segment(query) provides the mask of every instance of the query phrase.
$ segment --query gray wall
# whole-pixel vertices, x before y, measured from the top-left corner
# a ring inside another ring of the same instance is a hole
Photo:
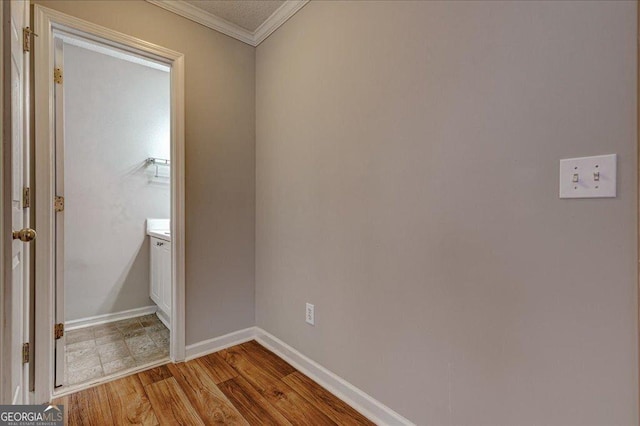
[[[186,198],[186,342],[190,344],[254,325],[255,133],[255,48],[143,1],[38,1],[36,3],[180,52],[185,53]]]
[[[633,425],[638,423],[636,192],[636,2],[311,2],[256,49],[257,144],[256,321],[262,327],[420,425]],[[565,157],[619,153],[619,197],[605,200],[560,200],[558,196],[558,160]],[[304,302],[316,304],[316,327],[304,323]]]
[[[168,169],[160,167],[156,178],[154,166],[147,166],[145,160],[150,157],[170,158],[170,73],[69,44],[64,44],[64,101],[65,135],[64,168],[65,223],[64,248],[65,320],[74,320],[154,305],[149,297],[150,289],[149,244],[146,232],[146,218],[170,218],[170,182]]]

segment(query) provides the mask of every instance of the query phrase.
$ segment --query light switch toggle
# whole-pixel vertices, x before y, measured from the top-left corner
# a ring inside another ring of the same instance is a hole
[[[607,155],[564,159],[560,160],[560,177],[559,186],[560,198],[597,198],[616,197],[617,163],[617,154],[609,154]]]

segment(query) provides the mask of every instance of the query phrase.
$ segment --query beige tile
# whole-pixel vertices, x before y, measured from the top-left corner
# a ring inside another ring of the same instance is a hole
[[[69,371],[80,370],[84,370],[93,367],[100,367],[101,365],[100,359],[97,353],[92,353],[86,354],[81,357],[76,357],[75,359],[67,361],[67,367]]]
[[[83,358],[87,357],[96,356],[98,355],[97,349],[94,345],[94,347],[87,348],[75,351],[70,352],[66,352],[66,359],[67,363],[74,363]]]
[[[97,346],[97,349],[99,353],[110,351],[117,350],[117,349],[126,348],[126,345],[124,340],[119,340],[119,341],[107,343],[102,345]]]
[[[118,322],[109,322],[111,323],[107,323],[101,324],[91,327],[94,331],[94,332],[98,331],[107,330],[113,330],[118,328],[119,327],[115,324]]]
[[[144,316],[72,331],[67,333],[65,351],[65,380],[68,385],[75,385],[134,367],[167,358],[169,353],[169,331],[160,321],[155,314]]]
[[[120,332],[124,335],[129,334],[138,330],[140,330],[144,331],[144,328],[138,323],[134,324],[130,324],[125,326],[119,327]]]
[[[67,384],[72,385],[84,382],[91,380],[96,379],[103,376],[103,372],[102,367],[98,365],[98,366],[91,367],[84,369],[68,369],[67,376]]]
[[[137,355],[157,348],[157,346],[153,340],[146,334],[144,335],[130,338],[125,340],[126,343],[132,355],[136,356]]]
[[[94,333],[92,328],[86,328],[82,329],[74,330],[65,332],[66,344],[71,344],[94,339]]]
[[[131,355],[127,348],[126,350],[119,350],[108,352],[107,352],[100,354],[100,358],[102,362],[103,365],[114,361],[120,359],[121,359],[132,356]]]
[[[170,336],[168,330],[160,330],[162,331],[153,332],[149,333],[149,335],[154,342],[160,347],[169,346],[169,340]]]
[[[145,334],[146,334],[146,329],[142,328],[138,328],[136,329],[132,329],[128,331],[123,333],[123,338],[127,339],[129,338],[141,336]]]
[[[114,325],[121,330],[130,326],[136,326],[141,327],[141,325],[139,320],[136,316],[136,318],[132,318],[119,321],[112,323]]]
[[[131,355],[128,348],[123,340],[119,341],[110,343],[104,345],[98,346],[98,351],[100,358],[103,363],[107,363],[115,360],[127,357]]]
[[[128,357],[120,358],[116,359],[103,365],[103,369],[105,374],[110,374],[130,368],[135,367],[136,363],[133,357],[127,356]]]
[[[85,340],[87,341],[82,341],[65,345],[65,350],[66,352],[70,352],[77,351],[90,348],[95,347],[95,341],[93,340]]]
[[[124,336],[119,332],[116,334],[103,336],[101,337],[97,337],[95,340],[97,346],[103,345],[124,340]]]
[[[112,327],[108,327],[102,328],[95,330],[94,331],[95,338],[110,336],[116,335],[120,335],[122,334],[118,328],[114,326]]]
[[[157,324],[145,327],[145,330],[147,333],[152,332],[163,330],[167,330],[167,328],[161,323]]]
[[[162,324],[159,319],[155,314],[151,314],[153,315],[147,315],[139,318],[139,320],[140,324],[144,327],[149,327],[154,326],[158,324]]]
[[[134,355],[135,360],[138,365],[160,360],[168,357],[168,349],[163,349],[156,347],[154,347],[149,350],[135,354]]]

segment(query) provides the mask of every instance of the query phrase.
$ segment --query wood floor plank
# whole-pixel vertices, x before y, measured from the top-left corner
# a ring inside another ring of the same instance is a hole
[[[250,425],[276,425],[289,426],[292,424],[277,410],[254,388],[241,376],[238,376],[217,385],[220,389],[240,412]]]
[[[146,386],[153,383],[172,377],[166,365],[162,365],[157,367],[137,373],[143,386]]]
[[[53,405],[60,405],[64,406],[64,418],[63,422],[64,426],[68,426],[69,424],[69,407],[70,409],[69,395],[64,395],[66,396],[59,397],[52,400],[51,403]]]
[[[293,373],[297,370],[289,364],[254,340],[238,345],[243,348],[252,360],[258,364],[261,368],[265,370],[270,374],[279,379]]]
[[[238,373],[230,366],[226,362],[218,353],[213,353],[194,360],[197,362],[204,368],[208,370],[213,378],[216,384],[223,382],[232,378],[237,377]]]
[[[53,405],[67,405],[69,402],[69,395],[65,395],[60,397],[52,399],[50,403]]]
[[[154,412],[138,375],[131,375],[115,381],[107,383],[108,397],[108,401],[115,425],[138,425],[151,426],[158,425],[159,422]]]
[[[283,382],[255,365],[242,347],[236,346],[219,352],[224,359],[272,405],[292,424],[316,426],[321,425],[335,425],[335,423],[310,403],[299,395]]]
[[[107,400],[107,394],[106,385],[100,385],[72,395],[70,397],[70,403],[74,408],[73,412],[70,412],[69,421],[69,425],[98,426],[109,424],[113,424],[113,420],[110,409],[109,404],[104,404]]]
[[[204,426],[205,424],[199,416],[174,378],[170,377],[150,384],[144,388],[158,418],[160,425],[174,426],[175,425]]]
[[[194,361],[177,364],[169,364],[168,368],[172,375],[180,386],[203,421],[208,425],[218,424],[241,425],[249,425],[242,416],[225,395],[216,385],[213,378],[206,369],[202,368],[201,364]]]
[[[302,396],[339,425],[374,425],[374,424],[347,404],[342,401],[312,380],[298,371],[297,371],[281,379],[286,383],[295,391]]]
[[[353,425],[372,424],[353,409],[256,342],[249,342],[182,364],[164,365],[105,384],[56,399],[52,403],[65,405],[65,425],[72,426],[133,425],[202,425],[207,424],[266,425],[310,425],[314,426],[333,425]]]

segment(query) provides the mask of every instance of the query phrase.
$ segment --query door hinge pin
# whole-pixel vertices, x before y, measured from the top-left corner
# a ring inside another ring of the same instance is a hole
[[[22,348],[22,363],[25,364],[29,362],[30,360],[30,345],[27,341],[27,343],[23,343]]]
[[[64,336],[64,325],[63,323],[59,323],[54,325],[54,334],[55,340],[57,340]]]
[[[63,76],[62,69],[58,67],[57,67],[55,68],[54,69],[54,82],[58,84],[62,84],[63,82]]]
[[[54,199],[54,211],[56,212],[60,212],[64,211],[64,197],[60,196],[56,196]]]
[[[33,32],[30,28],[31,27],[26,27],[24,28],[23,29],[23,51],[26,52],[30,52],[31,48],[31,35],[35,36],[39,36]]]

